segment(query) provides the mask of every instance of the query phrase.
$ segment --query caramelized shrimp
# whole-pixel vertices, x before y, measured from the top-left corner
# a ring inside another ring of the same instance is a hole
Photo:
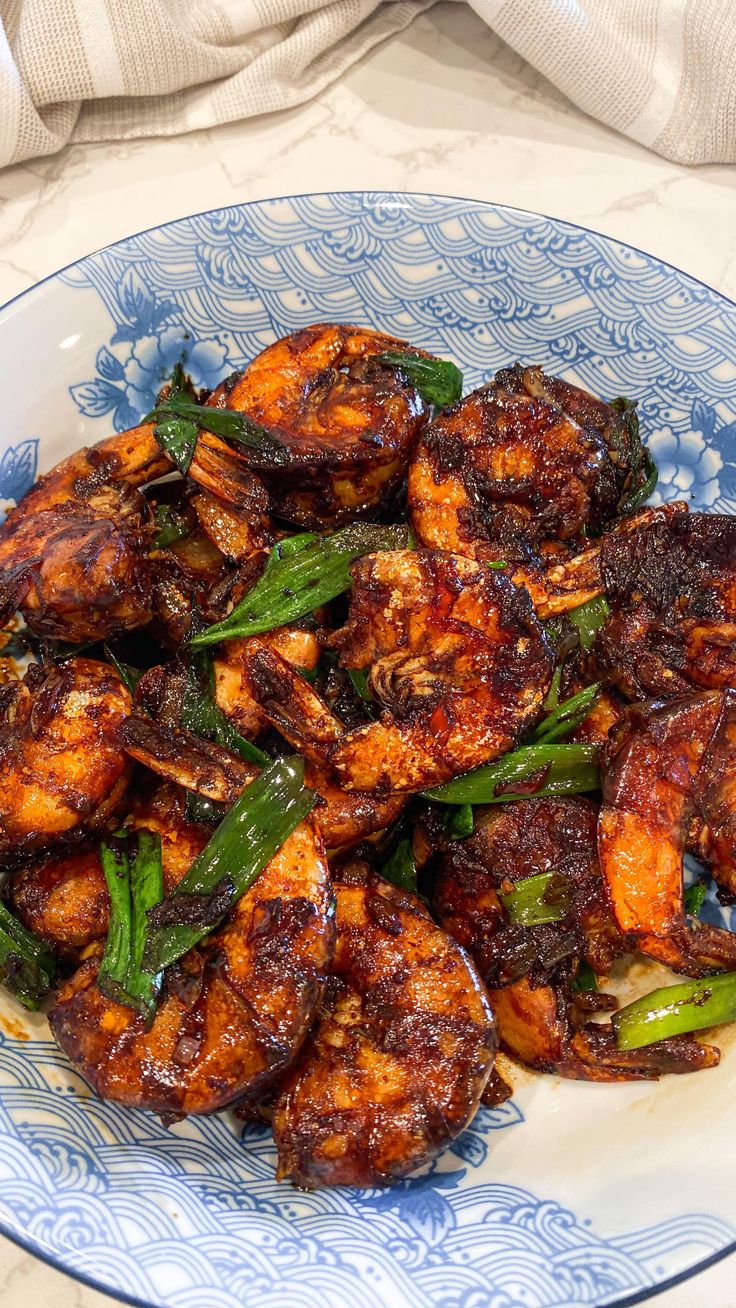
[[[215,702],[246,739],[255,739],[267,724],[267,718],[251,692],[248,681],[249,661],[252,653],[265,647],[270,648],[293,668],[311,672],[319,661],[320,647],[313,632],[291,627],[280,627],[251,640],[230,640],[219,646],[213,663],[215,683]]]
[[[418,899],[355,867],[335,885],[337,936],[332,979],[314,1031],[278,1093],[273,1112],[273,1131],[279,1154],[278,1177],[308,1188],[330,1185],[378,1185],[391,1183],[434,1158],[472,1120],[492,1070],[496,1041],[493,1017],[480,982],[464,952],[434,925]]]
[[[537,983],[555,974],[562,960],[584,958],[597,973],[607,973],[616,958],[626,952],[626,944],[608,908],[596,850],[597,807],[590,800],[574,797],[547,797],[476,808],[473,834],[462,840],[450,841],[438,819],[426,818],[416,829],[414,845],[420,862],[428,862],[433,878],[433,905],[439,921],[473,956],[487,985],[495,989],[530,973]],[[558,874],[569,893],[569,908],[561,921],[530,927],[511,924],[498,896],[523,877],[553,871]]]
[[[308,819],[299,825],[218,929],[165,973],[161,1000],[150,1028],[133,1010],[105,997],[96,984],[99,957],[90,957],[56,992],[48,1018],[54,1035],[76,1069],[101,1097],[171,1116],[213,1112],[245,1094],[260,1094],[282,1074],[297,1052],[313,1020],[332,953],[334,933],[332,897],[323,849]],[[177,815],[150,814],[140,824],[161,833],[168,886],[178,883],[208,835],[181,823]]]
[[[470,952],[488,986],[503,1051],[535,1069],[574,1079],[613,1081],[656,1078],[660,1073],[692,1071],[718,1062],[718,1054],[685,1036],[628,1053],[618,1052],[611,1028],[588,1023],[590,1012],[616,1006],[608,995],[575,993],[570,986],[582,958],[600,975],[629,949],[629,943],[619,931],[608,906],[596,849],[597,807],[587,799],[550,797],[476,809],[474,834],[461,841],[450,841],[438,821],[427,820],[415,832],[415,851],[433,876],[433,905],[440,924]],[[498,893],[530,875],[555,871],[569,891],[569,905],[564,919],[531,927],[510,923]]]
[[[151,425],[143,425],[76,452],[42,477],[0,527],[0,566],[7,578],[0,588],[0,610],[7,615],[19,607],[32,631],[78,643],[102,638],[144,626],[155,611],[152,590],[156,573],[149,562],[155,528],[148,504],[137,488],[171,470],[174,466],[158,445]],[[235,507],[231,512],[248,512],[259,499],[254,477],[243,458],[210,433],[201,433],[188,475],[202,486],[205,505],[210,488]],[[259,548],[269,539],[259,519],[250,526],[253,548]],[[201,499],[197,506],[208,534],[215,537],[214,514],[203,510]]]
[[[104,824],[112,815],[127,786],[130,768],[121,740],[121,728],[132,707],[129,692],[111,665],[76,657],[58,666],[30,668],[23,682],[3,687],[4,703],[0,725],[0,861],[14,861],[21,852],[46,846]]]
[[[353,588],[348,622],[333,638],[345,668],[369,669],[369,684],[384,712],[380,720],[351,732],[331,756],[338,775],[347,789],[408,792],[439,784],[508,750],[540,710],[552,672],[552,657],[544,632],[535,618],[527,595],[500,573],[472,560],[436,550],[383,552],[361,558],[352,566]]]
[[[10,877],[10,903],[22,922],[55,949],[73,956],[94,942],[106,938],[109,922],[109,897],[98,846],[53,854],[26,863]],[[133,830],[144,828],[157,831],[161,837],[164,891],[172,891],[210,836],[209,829],[184,821],[183,791],[165,783],[150,793],[150,786],[146,786],[147,796],[134,796],[126,826]]]
[[[269,427],[290,452],[288,464],[282,468],[258,464],[258,473],[269,489],[279,517],[309,526],[335,525],[369,515],[383,505],[403,475],[412,442],[425,417],[426,408],[415,390],[393,369],[380,363],[380,355],[387,351],[409,351],[421,357],[428,357],[404,342],[367,329],[334,324],[317,324],[281,339],[261,352],[242,373],[231,376],[213,392],[208,404],[240,410]]]
[[[736,687],[736,518],[721,515],[687,514],[664,515],[661,510],[630,532],[601,539],[601,574],[611,614],[596,644],[597,662],[632,699],[683,696],[694,688]]]
[[[626,492],[638,483],[641,450],[621,413],[561,379],[545,376],[540,369],[517,366],[497,373],[494,382],[478,389],[435,420],[420,437],[410,466],[408,491],[412,528],[421,544],[476,558],[526,558],[532,546],[549,536],[565,540],[580,535],[585,528],[599,527],[616,514]]]
[[[64,954],[74,955],[96,940],[104,939],[108,931],[109,898],[98,848],[60,852],[25,863],[10,879],[9,903],[23,924],[53,948]]]
[[[141,427],[109,439],[92,448],[79,450],[39,480],[0,527],[0,569],[14,569],[23,581],[13,594],[0,598],[6,612],[19,606],[30,628],[43,635],[81,642],[128,630],[147,623],[151,615],[151,577],[143,562],[153,531],[148,507],[136,487],[166,471],[171,465],[154,440],[150,428]]]
[[[656,529],[660,524],[678,520],[688,514],[688,505],[682,501],[674,501],[656,508],[646,508],[619,521],[597,540],[581,552],[566,553],[561,558],[559,552],[549,555],[546,561],[530,561],[516,566],[512,572],[513,582],[528,589],[538,615],[544,619],[566,612],[603,594],[606,589],[606,579],[604,575],[604,551],[616,548],[615,543],[651,526]]]
[[[683,900],[682,862],[694,815],[707,824],[713,876],[733,885],[732,863],[736,849],[735,788],[736,692],[705,692],[666,704],[634,706],[613,735],[606,751],[603,775],[603,807],[600,814],[598,839],[601,865],[614,913],[621,930],[635,936],[638,948],[676,970],[698,977],[719,969],[736,967],[736,934],[686,916]]]

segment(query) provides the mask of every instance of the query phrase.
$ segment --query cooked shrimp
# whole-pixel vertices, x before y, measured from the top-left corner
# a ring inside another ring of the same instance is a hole
[[[656,1078],[660,1073],[692,1071],[718,1062],[718,1054],[686,1036],[629,1053],[618,1052],[611,1028],[587,1023],[590,1011],[616,1006],[611,996],[574,994],[569,985],[581,958],[601,975],[630,947],[618,929],[608,907],[596,849],[596,805],[579,798],[541,798],[476,809],[474,834],[461,841],[450,841],[438,821],[428,820],[415,831],[415,851],[433,873],[433,907],[442,926],[469,951],[487,983],[504,1051],[535,1069],[574,1079],[613,1081]],[[571,899],[563,920],[531,927],[510,924],[498,894],[527,876],[552,871],[565,880]]]
[[[415,848],[422,862],[432,859],[434,909],[442,926],[470,951],[488,985],[495,988],[530,973],[536,983],[554,974],[564,959],[584,958],[599,975],[608,972],[616,958],[627,952],[627,946],[607,906],[596,846],[597,805],[579,797],[547,797],[476,808],[474,832],[463,840],[450,841],[438,820],[424,819],[415,832]],[[498,896],[522,878],[553,871],[559,875],[570,894],[569,910],[561,921],[531,927],[511,924]]]
[[[682,865],[693,816],[698,814],[709,827],[712,854],[711,868],[718,881],[723,863],[726,886],[732,875],[729,865],[736,849],[734,770],[736,727],[736,696],[735,692],[706,692],[666,704],[633,707],[613,735],[606,752],[598,839],[602,870],[619,928],[635,936],[638,948],[681,972],[700,977],[718,969],[736,967],[736,934],[685,916]]]
[[[607,536],[601,540],[601,574],[611,613],[595,649],[598,663],[632,699],[688,695],[694,688],[736,687],[736,518],[712,514],[658,514],[628,533]]]
[[[219,929],[165,973],[161,1000],[151,1027],[134,1012],[103,995],[96,983],[99,957],[89,958],[55,994],[48,1020],[56,1039],[73,1064],[101,1097],[175,1116],[213,1112],[245,1094],[261,1093],[284,1072],[303,1042],[319,1003],[334,944],[332,895],[322,846],[308,818],[295,829]],[[161,833],[169,883],[179,881],[207,837],[172,815],[149,814],[141,824]]]
[[[278,1176],[310,1188],[328,1185],[378,1185],[393,1182],[434,1158],[472,1120],[492,1069],[496,1040],[493,1018],[482,985],[464,952],[432,922],[419,900],[367,872],[346,870],[335,887],[337,939],[331,982],[314,1032],[280,1090],[274,1106],[273,1129],[279,1157]]]
[[[22,683],[4,688],[6,699],[0,727],[0,861],[14,860],[21,852],[46,846],[104,824],[112,815],[127,786],[130,768],[121,740],[121,728],[131,709],[131,698],[116,671],[107,664],[77,657],[57,667],[31,667]]]
[[[559,552],[549,555],[546,559],[516,565],[511,573],[514,582],[528,590],[538,615],[544,619],[566,612],[603,594],[606,588],[603,566],[604,550],[612,543],[648,527],[676,520],[688,514],[688,505],[682,501],[674,501],[656,508],[646,508],[618,522],[586,549],[560,557]]]
[[[313,632],[292,627],[280,627],[253,640],[230,640],[219,646],[213,663],[215,682],[215,699],[218,706],[245,738],[254,740],[267,724],[267,719],[248,687],[248,660],[251,652],[264,646],[270,648],[295,669],[310,671],[316,667],[320,654],[320,647]]]
[[[218,702],[240,732],[248,736],[270,723],[306,757],[305,783],[321,797],[312,817],[328,849],[343,849],[386,827],[397,817],[404,803],[402,796],[381,796],[345,791],[339,784],[330,766],[330,752],[346,731],[317,694],[276,650],[277,643],[290,650],[291,656],[302,657],[307,651],[306,644],[283,632],[277,634],[273,643],[259,638],[229,644],[238,645],[219,685]],[[158,691],[160,697],[154,706],[160,716],[160,724],[143,717],[132,717],[126,725],[124,739],[129,753],[153,771],[217,802],[232,803],[256,771],[228,750],[198,739],[174,725],[166,708],[166,688],[152,686],[149,673],[145,688]]]
[[[314,810],[314,819],[329,849],[343,849],[387,827],[399,816],[405,801],[401,794],[384,795],[347,790],[340,784],[332,766],[332,754],[346,737],[346,730],[319,695],[280,654],[273,643],[257,638],[243,644],[239,657],[243,689],[265,719],[306,757],[305,783],[317,792],[323,802]]]
[[[10,903],[22,922],[54,948],[72,956],[108,934],[109,897],[98,846],[48,855],[25,862],[22,868],[10,877]],[[183,791],[165,783],[151,792],[148,784],[143,795],[134,796],[126,824],[132,831],[144,828],[156,831],[161,835],[164,888],[167,892],[175,887],[211,834],[209,829],[186,822],[184,816]]]
[[[420,437],[410,466],[408,491],[412,528],[421,544],[476,558],[526,558],[530,546],[545,537],[573,538],[586,528],[600,526],[615,515],[625,493],[636,480],[640,450],[623,416],[586,393],[537,369],[516,367],[498,372],[494,383],[481,387],[435,420]]]
[[[701,1044],[690,1035],[661,1040],[641,1049],[622,1051],[617,1048],[614,1033],[609,1025],[587,1022],[588,1010],[563,982],[534,986],[528,976],[509,986],[489,993],[499,1027],[502,1048],[513,1057],[538,1071],[553,1073],[563,1077],[598,1082],[641,1080],[656,1080],[661,1074],[685,1074],[718,1065],[720,1055],[717,1048]]]
[[[145,626],[153,614],[152,587],[154,576],[148,559],[155,529],[148,504],[137,488],[171,470],[173,465],[156,441],[151,425],[143,425],[75,453],[42,477],[0,526],[0,567],[6,571],[6,583],[0,587],[0,609],[8,614],[19,606],[30,628],[40,634],[81,643]],[[254,502],[254,476],[241,457],[213,435],[201,433],[188,475],[205,488],[213,487],[237,509],[248,510]],[[268,538],[256,520],[252,528],[255,549]],[[216,535],[211,520],[206,521],[211,535]]]
[[[277,514],[290,521],[311,526],[333,525],[363,517],[381,507],[402,478],[412,442],[427,412],[416,391],[395,370],[382,365],[377,357],[387,351],[409,351],[424,358],[428,356],[403,342],[370,330],[333,324],[318,324],[299,331],[267,347],[241,374],[234,374],[215,390],[207,403],[239,410],[271,428],[290,453],[288,464],[281,468],[258,464],[258,473],[271,491]]]
[[[508,750],[540,710],[552,672],[552,656],[540,624],[536,621],[526,591],[517,588],[503,575],[469,559],[437,550],[383,552],[361,558],[352,567],[353,584],[349,620],[333,638],[345,668],[370,669],[369,682],[376,699],[386,709],[380,720],[352,731],[332,755],[332,762],[347,789],[407,792],[438,784]]]
[[[74,955],[91,943],[106,936],[108,928],[109,898],[98,847],[51,854],[25,863],[11,878],[9,900],[12,909],[26,927],[52,947],[65,954]]]

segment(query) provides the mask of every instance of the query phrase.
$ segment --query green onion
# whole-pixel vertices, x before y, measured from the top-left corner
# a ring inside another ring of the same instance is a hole
[[[692,916],[697,917],[702,907],[707,895],[708,885],[706,881],[701,879],[697,881],[685,890],[684,895],[684,903],[685,911]]]
[[[592,647],[598,632],[604,625],[610,612],[605,596],[600,595],[575,608],[568,611],[566,615],[569,620],[577,630],[581,648],[587,653]]]
[[[417,871],[413,851],[411,839],[405,838],[399,842],[395,849],[380,869],[381,875],[387,880],[396,886],[415,894],[417,893]]]
[[[348,677],[354,690],[360,699],[368,703],[373,703],[372,697],[368,688],[368,669],[348,669]]]
[[[151,926],[147,955],[149,970],[158,971],[173,963],[214,929],[226,914],[254,882],[262,870],[314,805],[315,794],[303,786],[304,764],[300,758],[274,760],[240,795],[176,889],[149,918]]]
[[[638,489],[634,490],[621,501],[618,510],[621,515],[628,515],[647,501],[655,489],[658,481],[658,468],[649,450],[644,448],[642,463],[642,468],[645,475],[645,479]]]
[[[550,743],[558,740],[563,736],[575,730],[585,719],[599,697],[602,683],[592,683],[591,685],[558,704],[539,724],[532,737],[533,742]]]
[[[424,792],[426,798],[450,804],[486,804],[508,802],[521,798],[530,798],[522,792],[497,794],[497,788],[526,780],[538,772],[544,772],[541,785],[532,793],[535,798],[548,795],[582,793],[600,788],[600,779],[598,766],[599,746],[586,744],[559,744],[543,742],[520,747],[496,760],[452,780],[440,787]]]
[[[530,926],[552,923],[564,919],[569,907],[569,888],[562,878],[554,871],[536,874],[518,881],[514,884],[513,891],[498,895],[512,924]]]
[[[555,669],[552,677],[549,690],[543,704],[544,712],[549,713],[556,709],[559,703],[559,696],[561,684],[562,670],[562,666],[558,665]]]
[[[121,832],[108,843],[101,844],[101,860],[110,898],[110,920],[107,942],[96,980],[100,990],[110,998],[133,1009],[142,1016],[150,1020],[154,1013],[161,977],[145,967],[143,961],[149,933],[147,912],[160,902],[163,894],[163,879],[160,835],[141,829],[131,840],[128,832]],[[135,851],[132,861],[129,852],[132,847]]]
[[[154,519],[158,530],[153,542],[155,548],[162,549],[183,539],[190,535],[190,527],[186,520],[173,506],[165,504],[158,504],[154,511]]]
[[[310,613],[349,588],[351,583],[350,565],[362,555],[376,551],[405,549],[409,547],[409,532],[407,526],[376,526],[355,524],[323,538],[307,532],[279,543],[272,549],[263,575],[227,618],[192,637],[190,647],[201,648],[227,639],[249,637],[292,622]]]
[[[455,807],[448,806],[443,816],[443,827],[451,839],[455,840],[464,838],[472,834],[474,829],[474,815],[472,805],[468,803]]]
[[[37,1010],[43,997],[47,994],[56,979],[57,967],[56,959],[48,946],[19,922],[5,905],[0,902],[0,981],[28,1010]]]
[[[187,684],[181,707],[181,724],[195,735],[212,741],[239,754],[245,761],[254,763],[262,767],[270,761],[269,756],[240,734],[215,702],[214,668],[208,654],[202,654],[187,670]]]
[[[504,561],[495,561],[487,561],[486,566],[493,570],[500,570],[504,569],[509,565]]]
[[[629,461],[631,468],[631,484],[633,489],[624,495],[617,506],[618,515],[625,516],[630,514],[649,498],[656,486],[658,478],[658,471],[651,453],[642,443],[636,402],[624,397],[619,397],[611,401],[611,407],[623,417],[629,439],[629,449],[620,448],[618,452]],[[645,480],[640,480],[642,473]]]
[[[696,980],[657,989],[626,1006],[611,1018],[618,1048],[623,1050],[640,1048],[660,1040],[733,1021],[736,1017],[736,973],[726,973],[703,980]]]
[[[597,978],[595,971],[585,959],[580,959],[577,973],[571,983],[573,992],[596,992],[598,989]]]
[[[165,401],[155,407],[142,421],[155,423],[154,432],[155,438],[185,476],[194,452],[199,429],[204,429],[227,441],[233,442],[260,456],[267,466],[283,465],[289,462],[290,452],[276,434],[240,411],[198,404],[186,395],[172,393]]]
[[[155,421],[154,436],[159,445],[172,460],[182,475],[186,476],[192,460],[198,436],[197,424],[176,414],[174,407],[177,401],[191,402],[188,381],[184,373],[182,363],[178,362],[173,370],[169,385],[169,394],[167,399],[142,421]]]
[[[134,696],[136,692],[138,684],[143,676],[143,671],[121,661],[116,656],[108,645],[104,645],[104,652],[108,661],[112,663],[130,694]]]
[[[462,397],[463,375],[458,367],[450,361],[433,358],[427,358],[409,352],[389,351],[376,356],[374,362],[396,370],[415,388],[426,402],[443,408],[455,403]]]

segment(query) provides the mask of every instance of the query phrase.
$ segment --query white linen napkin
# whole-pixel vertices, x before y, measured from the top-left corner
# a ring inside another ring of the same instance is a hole
[[[666,157],[685,164],[736,162],[736,0],[469,0],[475,10],[502,39],[542,73],[585,112]]]
[[[293,106],[311,98],[375,44],[402,29],[434,0],[200,0],[0,0],[0,166],[58,150],[64,143],[172,134]],[[685,163],[736,162],[736,0],[470,0],[472,6],[499,36],[538,69],[585,112],[669,158]]]
[[[91,141],[174,134],[296,105],[314,96],[375,44],[403,28],[434,0],[398,0],[384,5],[378,0],[0,0],[0,166],[56,151],[69,141]]]

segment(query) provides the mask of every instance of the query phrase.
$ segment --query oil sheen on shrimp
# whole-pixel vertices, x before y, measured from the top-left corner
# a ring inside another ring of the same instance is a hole
[[[353,731],[331,756],[343,784],[350,789],[408,792],[439,784],[510,749],[541,709],[552,672],[552,656],[543,629],[536,619],[528,596],[499,571],[473,560],[435,550],[385,552],[366,556],[352,566],[353,587],[348,622],[333,638],[344,667],[369,670],[370,687],[384,711],[380,720]]]
[[[678,971],[698,977],[722,969],[736,968],[736,934],[686,916],[683,897],[683,855],[689,844],[692,820],[697,814],[708,827],[711,873],[731,891],[736,887],[732,870],[736,853],[736,691],[704,692],[664,704],[634,705],[613,733],[607,747],[603,772],[603,805],[599,821],[599,849],[602,869],[614,913],[621,930],[634,935],[639,949]]]
[[[356,867],[342,872],[335,886],[337,939],[331,982],[314,1031],[282,1086],[274,1106],[273,1129],[279,1155],[278,1176],[308,1188],[330,1185],[381,1185],[395,1181],[435,1157],[471,1121],[491,1073],[496,1045],[495,1023],[483,987],[464,951],[433,923],[419,899]]]
[[[121,727],[131,711],[131,696],[112,666],[81,657],[50,667],[31,666],[23,682],[2,687],[0,706],[0,860],[12,860],[28,850],[42,848],[104,824],[114,812],[126,789],[131,768],[121,740]]]
[[[320,1000],[334,945],[333,898],[322,844],[308,818],[297,827],[219,928],[165,973],[162,997],[150,1028],[134,1011],[106,997],[96,984],[99,956],[91,957],[56,991],[48,1017],[54,1035],[76,1069],[103,1098],[173,1116],[213,1112],[245,1094],[261,1094],[284,1072],[302,1044]],[[166,817],[150,815],[144,825],[162,833],[169,888],[182,877],[207,836]]]
[[[290,452],[288,464],[280,468],[258,463],[258,473],[270,489],[275,510],[288,521],[312,527],[335,525],[368,515],[384,504],[403,476],[413,440],[426,415],[426,408],[415,389],[394,369],[381,364],[378,356],[388,351],[407,351],[428,357],[403,341],[367,329],[327,323],[307,327],[274,343],[259,354],[243,372],[232,376],[214,391],[208,403],[242,411],[269,427]]]
[[[479,558],[521,557],[543,537],[567,539],[580,535],[585,528],[599,527],[615,515],[624,494],[637,480],[636,468],[640,450],[621,414],[590,395],[537,369],[518,366],[498,372],[494,382],[480,388],[438,417],[419,438],[410,467],[408,489],[412,528],[421,544]]]
[[[597,805],[577,797],[549,797],[475,809],[475,832],[465,840],[451,841],[437,819],[417,828],[414,847],[421,862],[430,863],[434,874],[433,904],[439,921],[470,953],[488,985],[503,1051],[536,1070],[588,1081],[621,1081],[657,1078],[661,1073],[685,1073],[716,1064],[719,1053],[688,1036],[659,1042],[641,1050],[618,1051],[611,1026],[590,1023],[591,1013],[615,1007],[615,999],[597,991],[591,994],[573,990],[572,983],[582,959],[600,975],[632,947],[618,928],[608,905],[596,849]],[[532,926],[511,923],[498,894],[526,877],[552,871],[563,877],[569,893],[567,913],[558,921]]]

